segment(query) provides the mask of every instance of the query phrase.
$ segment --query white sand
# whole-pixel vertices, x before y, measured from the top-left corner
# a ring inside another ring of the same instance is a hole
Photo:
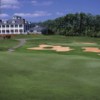
[[[54,50],[58,52],[64,52],[74,50],[69,48],[71,47],[66,47],[58,46],[48,45],[42,44],[40,45],[38,46],[40,47],[27,48],[30,50]],[[50,47],[52,48],[47,48]]]
[[[100,53],[100,49],[95,47],[83,47],[84,50],[85,48],[84,52],[93,52]]]

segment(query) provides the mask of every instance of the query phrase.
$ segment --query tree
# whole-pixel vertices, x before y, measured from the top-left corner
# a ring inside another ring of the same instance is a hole
[[[100,36],[99,33],[100,35],[100,15],[95,15],[83,13],[78,13],[74,14],[68,14],[65,16],[58,18],[57,18],[54,20],[50,20],[40,23],[39,24],[43,26],[45,26],[49,28],[51,30],[56,34],[64,35],[73,36],[92,36],[96,37]]]

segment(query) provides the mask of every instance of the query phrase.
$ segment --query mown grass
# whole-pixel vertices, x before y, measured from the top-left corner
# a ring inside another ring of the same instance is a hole
[[[99,100],[100,98],[99,94],[100,92],[100,79],[99,81],[100,75],[100,60],[95,58],[91,58],[80,56],[63,55],[53,54],[54,55],[48,54],[33,54],[21,53],[23,54],[15,53],[0,53],[0,66],[1,64],[0,68],[0,100],[62,100],[85,100]]]
[[[16,51],[20,52],[35,53],[54,53],[66,55],[80,55],[84,56],[95,57],[99,58],[98,53],[88,52],[83,52],[83,49],[81,48],[86,47],[95,47],[100,48],[100,39],[98,38],[82,37],[72,37],[58,36],[60,35],[56,36],[57,35],[53,36],[40,36],[38,35],[33,37],[33,36],[32,34],[32,38],[26,41],[28,42],[22,47],[17,49]],[[35,50],[28,50],[27,48],[37,47],[42,44],[53,45],[58,45],[70,47],[73,49],[74,49],[74,50],[67,52],[58,52],[50,50],[37,50],[39,51]],[[85,42],[88,43],[86,42],[95,43],[93,44],[81,44],[81,42]]]
[[[10,40],[4,40],[4,42],[0,40],[0,47],[6,46],[8,48],[15,45],[19,41],[13,40],[14,39],[21,38],[28,38],[27,43],[23,46],[22,47],[17,49],[13,52],[9,52],[3,51],[0,52],[0,100],[100,100],[100,94],[99,96],[100,90],[100,56],[95,53],[89,53],[83,52],[82,48],[81,50],[82,45],[77,45],[75,46],[74,42],[94,42],[98,44],[92,46],[96,47],[100,47],[100,39],[84,37],[74,37],[54,36],[37,36],[33,37],[33,35],[27,36],[22,36],[22,34],[20,38],[20,36],[14,37],[14,38]],[[40,44],[65,44],[66,47],[67,45],[76,50],[64,53],[60,53],[55,51],[45,50],[47,51],[31,51],[26,49],[29,47],[34,47],[39,45]]]
[[[10,48],[11,48],[19,43],[17,40],[11,39],[0,39],[0,53],[2,51],[6,51]]]

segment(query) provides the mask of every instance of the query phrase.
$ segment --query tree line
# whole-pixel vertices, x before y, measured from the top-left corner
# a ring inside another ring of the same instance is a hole
[[[87,36],[96,37],[100,37],[100,15],[95,15],[83,13],[78,13],[74,14],[68,14],[65,16],[57,18],[54,20],[48,20],[44,22],[38,23],[41,25],[49,28],[50,29],[56,34],[64,35],[69,36]]]

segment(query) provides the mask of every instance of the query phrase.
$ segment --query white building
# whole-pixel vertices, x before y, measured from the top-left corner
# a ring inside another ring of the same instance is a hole
[[[19,16],[14,16],[12,19],[4,21],[2,20],[0,20],[0,34],[27,34],[27,32],[31,27],[32,29],[32,25],[26,21],[26,20]]]

